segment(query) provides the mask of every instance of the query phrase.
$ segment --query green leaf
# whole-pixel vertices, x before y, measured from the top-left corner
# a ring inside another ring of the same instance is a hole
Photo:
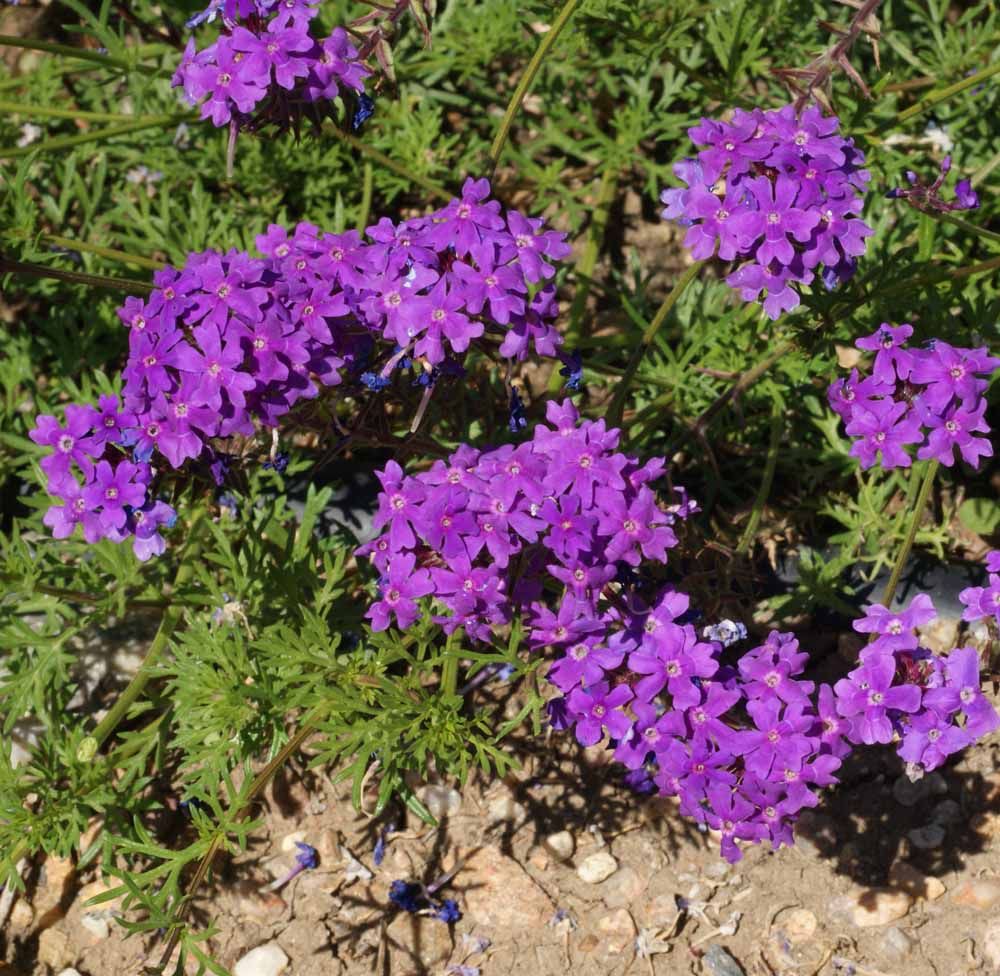
[[[959,508],[958,513],[959,519],[965,528],[980,535],[990,535],[1000,529],[1000,500],[988,498],[969,498],[964,501]]]

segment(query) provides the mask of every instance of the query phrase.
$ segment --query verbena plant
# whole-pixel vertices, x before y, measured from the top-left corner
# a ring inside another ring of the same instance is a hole
[[[95,862],[122,881],[129,929],[163,935],[159,965],[217,967],[185,914],[218,853],[246,845],[253,803],[276,770],[308,741],[313,762],[352,780],[355,802],[377,816],[397,799],[431,820],[410,787],[416,776],[502,775],[518,758],[504,741],[515,728],[573,728],[580,744],[608,743],[632,787],[680,796],[681,812],[720,832],[725,856],[739,857],[739,841],[789,842],[796,812],[816,802],[854,745],[895,742],[912,775],[939,765],[997,724],[979,683],[995,642],[1000,566],[962,595],[976,645],[932,656],[914,632],[935,617],[928,599],[892,603],[911,550],[980,557],[1000,518],[986,473],[998,302],[994,140],[1000,25],[986,2],[946,19],[938,4],[868,2],[839,16],[816,4],[600,2],[354,5],[225,1],[203,10],[64,1],[47,15],[45,40],[1,38],[18,66],[0,85],[5,293],[0,446],[3,516],[0,701],[20,762],[0,756],[0,881],[21,886],[24,861],[43,851]],[[813,618],[873,635],[856,668],[831,687],[802,677],[810,659],[786,628]],[[81,663],[84,641],[118,641],[131,627],[147,645],[138,673],[112,698],[96,696]],[[167,792],[191,811],[191,842],[156,835],[151,823]],[[766,557],[807,543],[796,584],[776,594],[766,586]],[[379,499],[333,504],[334,486],[378,476]],[[513,681],[514,717],[481,698],[486,681]],[[438,904],[403,885],[393,900],[411,911]],[[79,838],[96,817],[103,829],[87,851]],[[353,533],[373,513],[375,533]]]

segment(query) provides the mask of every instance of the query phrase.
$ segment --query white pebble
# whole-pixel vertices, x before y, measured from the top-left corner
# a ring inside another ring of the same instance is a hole
[[[288,957],[278,944],[271,941],[252,950],[241,958],[235,965],[233,969],[233,976],[276,976],[286,968],[289,962]]]
[[[610,878],[618,869],[618,862],[610,853],[602,850],[590,855],[581,862],[577,869],[577,873],[581,880],[590,884],[598,884]]]
[[[574,838],[570,832],[564,830],[549,835],[545,838],[543,845],[546,851],[557,861],[563,862],[568,860],[572,857],[575,847]]]

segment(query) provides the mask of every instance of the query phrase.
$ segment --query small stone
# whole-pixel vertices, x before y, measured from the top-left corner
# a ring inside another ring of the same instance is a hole
[[[703,874],[707,877],[714,879],[720,879],[726,877],[730,870],[731,866],[728,862],[720,858],[719,860],[714,861],[705,867]]]
[[[578,866],[577,873],[581,880],[589,884],[598,884],[610,878],[618,869],[618,862],[609,852],[602,850],[586,857]]]
[[[881,942],[882,949],[889,956],[899,960],[909,954],[914,945],[913,940],[904,932],[896,926],[892,926],[885,933]]]
[[[988,910],[1000,902],[1000,881],[990,878],[968,879],[958,886],[952,893],[952,900],[955,904],[967,906],[983,911]]]
[[[452,937],[448,926],[436,919],[425,916],[416,916],[402,912],[387,926],[386,933],[391,955],[398,953],[399,958],[385,971],[392,972],[440,972],[440,967],[448,958],[453,950]]]
[[[33,925],[35,914],[32,906],[22,899],[18,899],[14,904],[9,917],[9,924],[12,932],[21,932],[29,930]]]
[[[233,976],[276,976],[288,966],[289,960],[287,955],[276,942],[270,942],[253,949],[238,960],[233,969]]]
[[[1000,838],[1000,811],[989,810],[975,814],[969,821],[970,828],[982,838],[992,843]]]
[[[960,624],[960,619],[955,617],[939,616],[932,623],[917,629],[921,637],[921,646],[925,647],[937,654],[943,654],[956,646]]]
[[[914,847],[923,850],[930,850],[938,847],[943,843],[946,832],[944,828],[937,824],[931,823],[922,827],[914,829],[908,832],[907,836]]]
[[[738,962],[723,946],[714,943],[709,945],[702,958],[704,966],[712,976],[745,976],[745,972]]]
[[[303,830],[299,830],[286,835],[282,839],[280,845],[280,851],[287,853],[296,853],[297,849],[296,844],[305,842],[307,832]]]
[[[507,791],[491,800],[488,806],[487,819],[490,824],[505,823],[511,823],[517,826],[523,823],[527,818],[527,812],[524,806],[518,802]]]
[[[961,823],[964,819],[960,804],[953,800],[949,799],[945,799],[936,805],[931,815],[931,823],[946,828]]]
[[[50,855],[45,859],[43,883],[33,900],[33,904],[39,928],[48,928],[65,914],[64,901],[75,874],[75,867],[69,858],[61,858]]]
[[[993,968],[1000,970],[1000,919],[989,924],[984,933],[982,940],[982,945],[983,953],[986,959]]]
[[[454,815],[459,811],[462,801],[461,794],[455,789],[439,785],[430,784],[423,787],[416,793],[418,797],[437,820]]]
[[[38,962],[56,971],[63,969],[73,961],[73,954],[68,936],[58,928],[47,928],[41,932],[38,942],[37,957]]]
[[[569,831],[564,830],[548,835],[543,842],[544,849],[557,861],[562,862],[569,860],[573,855],[575,848],[575,842],[573,836]]]
[[[900,775],[893,784],[892,791],[894,799],[901,805],[907,807],[913,807],[931,795],[932,787],[929,776],[924,776],[912,782],[907,775]]]
[[[58,976],[82,976],[77,969],[73,968],[66,968],[59,973]]]
[[[621,907],[616,911],[603,917],[598,921],[597,928],[605,945],[606,953],[615,955],[620,954],[633,945],[636,934],[635,925],[628,911]]]
[[[608,908],[629,908],[641,902],[648,886],[648,880],[630,866],[624,866],[614,873],[602,886],[602,899]]]
[[[107,920],[103,913],[98,913],[84,912],[80,918],[80,924],[92,937],[98,941],[102,941],[110,936],[110,928]]]
[[[807,909],[801,908],[795,908],[781,913],[776,917],[773,928],[781,932],[790,943],[795,944],[806,943],[812,939],[819,924],[816,915]]]
[[[904,891],[888,888],[873,888],[864,890],[857,895],[851,917],[854,924],[859,927],[871,927],[885,925],[903,917],[908,913],[913,901],[910,895]]]
[[[906,892],[915,899],[935,900],[943,895],[946,890],[945,885],[936,877],[924,875],[914,866],[904,861],[897,861],[890,867],[888,878],[890,885]]]

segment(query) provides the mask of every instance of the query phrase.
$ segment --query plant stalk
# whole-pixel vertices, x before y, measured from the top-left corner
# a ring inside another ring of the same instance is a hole
[[[536,76],[545,57],[556,41],[581,0],[567,0],[529,62],[512,95],[489,153],[488,175],[492,180],[511,129],[515,117]]]
[[[59,55],[92,62],[105,66],[128,70],[131,66],[128,62],[110,55],[62,44],[6,35],[0,35],[0,47],[9,47],[40,51],[46,53]]]
[[[881,604],[889,609],[893,600],[905,566],[913,546],[917,531],[927,505],[939,464],[936,459],[931,459],[928,463],[913,510],[905,538],[882,597]]]
[[[138,118],[134,121],[74,135],[57,137],[22,147],[10,146],[0,147],[0,159],[18,158],[37,152],[58,151],[116,136],[154,128],[167,127],[195,119],[191,113],[178,113]]]
[[[783,406],[779,400],[775,399],[772,404],[772,412],[770,438],[764,473],[749,519],[736,548],[737,555],[749,552],[771,490],[776,469],[776,464],[784,428]]]
[[[627,365],[623,376],[616,388],[613,400],[607,414],[608,427],[620,427],[624,410],[624,405],[632,381],[643,357],[679,298],[694,279],[706,261],[698,261],[687,268],[666,298],[645,330],[639,344],[634,351]]]
[[[7,273],[58,280],[71,283],[130,292],[138,290],[150,292],[154,289],[151,283],[138,280],[67,271],[38,264],[16,261],[0,258],[0,274]]]

